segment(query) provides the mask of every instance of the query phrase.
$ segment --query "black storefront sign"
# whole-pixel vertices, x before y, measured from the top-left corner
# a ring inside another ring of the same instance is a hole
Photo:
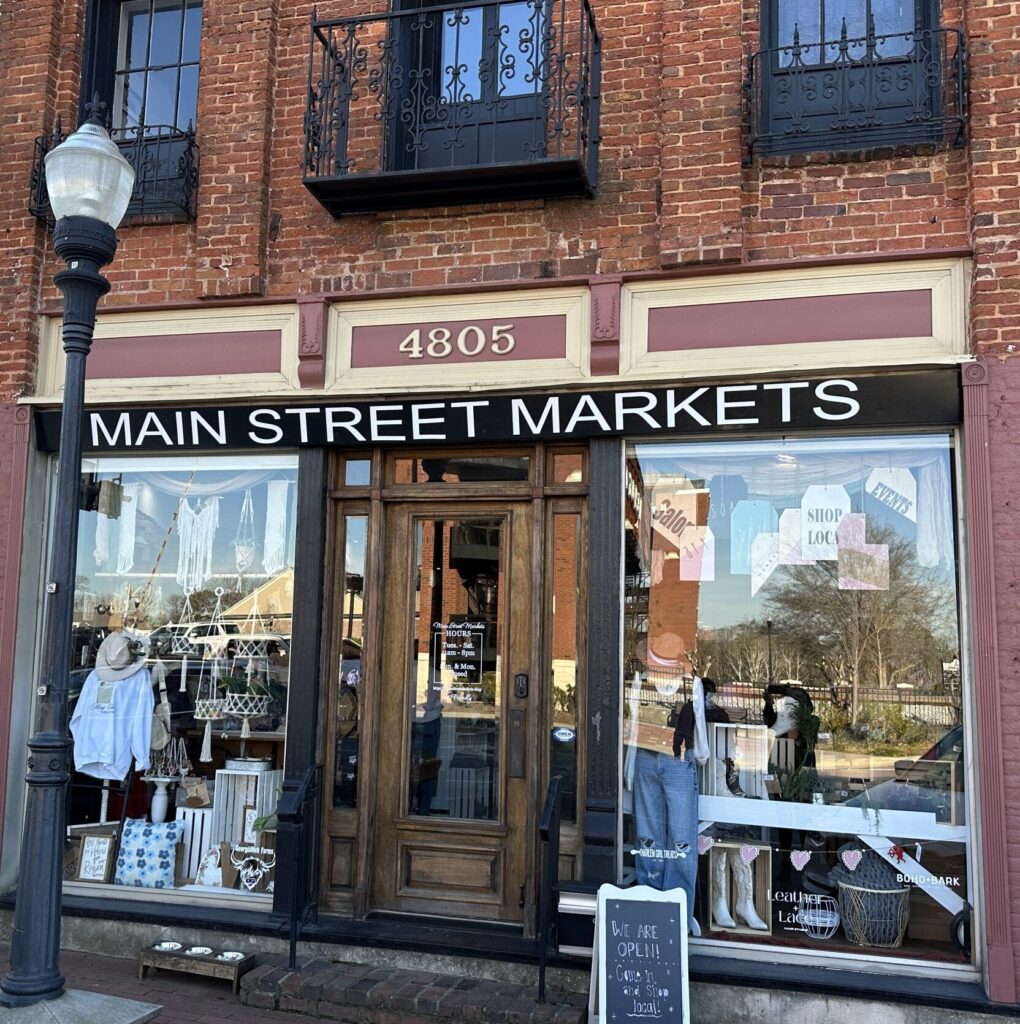
[[[643,437],[665,434],[712,436],[727,432],[888,428],[959,423],[961,411],[959,376],[955,370],[849,377],[678,386],[667,388],[476,395],[440,399],[431,397],[355,402],[327,399],[307,404],[293,403],[85,410],[85,450],[96,453],[134,451],[155,452],[331,446],[347,448],[390,444],[495,443],[586,439],[619,435]],[[36,418],[38,446],[44,452],[58,449],[60,411],[39,411]]]

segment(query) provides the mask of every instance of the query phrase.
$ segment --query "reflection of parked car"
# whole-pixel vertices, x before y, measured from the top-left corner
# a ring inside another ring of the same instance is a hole
[[[164,625],[149,633],[150,654],[166,657],[176,654],[174,640],[185,640],[193,647],[196,640],[203,640],[207,647],[221,637],[240,633],[239,626],[235,623],[207,623],[184,623]]]
[[[961,725],[951,730],[931,747],[917,758],[900,759],[895,762],[896,777],[877,783],[846,802],[846,806],[933,813],[938,821],[960,824],[964,821],[964,782],[963,759],[964,748],[963,729]]]

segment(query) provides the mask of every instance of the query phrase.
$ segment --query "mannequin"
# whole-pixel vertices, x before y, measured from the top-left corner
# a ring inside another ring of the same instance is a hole
[[[636,830],[635,867],[638,882],[661,890],[684,888],[687,898],[688,927],[696,936],[701,932],[692,914],[697,872],[697,764],[705,764],[709,755],[705,717],[705,700],[702,679],[694,677],[689,715],[681,715],[691,728],[680,736],[680,745],[685,748],[682,756],[677,754],[677,742],[674,738],[674,753],[637,748],[633,768],[635,826]]]

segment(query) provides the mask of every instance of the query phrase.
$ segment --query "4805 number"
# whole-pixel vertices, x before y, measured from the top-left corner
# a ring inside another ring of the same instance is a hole
[[[455,350],[467,357],[478,356],[487,349],[497,355],[505,355],[514,350],[516,340],[512,332],[514,324],[493,324],[489,330],[477,325],[469,324],[460,329],[455,336],[451,330],[445,327],[438,327],[427,330],[424,341],[422,328],[415,328],[399,344],[398,349],[412,359],[434,358],[441,359],[451,355]]]

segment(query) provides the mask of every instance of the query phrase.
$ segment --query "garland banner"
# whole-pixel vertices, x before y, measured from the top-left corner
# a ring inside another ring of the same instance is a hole
[[[953,425],[961,420],[961,400],[958,370],[950,370],[817,379],[690,385],[654,389],[596,390],[549,393],[475,393],[460,397],[421,396],[350,403],[329,395],[308,403],[206,405],[185,407],[85,408],[84,448],[89,452],[260,449],[330,446],[349,448],[374,445],[435,443],[495,443],[585,439],[619,435],[642,437],[666,434],[709,438],[732,432]],[[36,411],[37,444],[43,452],[58,449],[60,411]]]

